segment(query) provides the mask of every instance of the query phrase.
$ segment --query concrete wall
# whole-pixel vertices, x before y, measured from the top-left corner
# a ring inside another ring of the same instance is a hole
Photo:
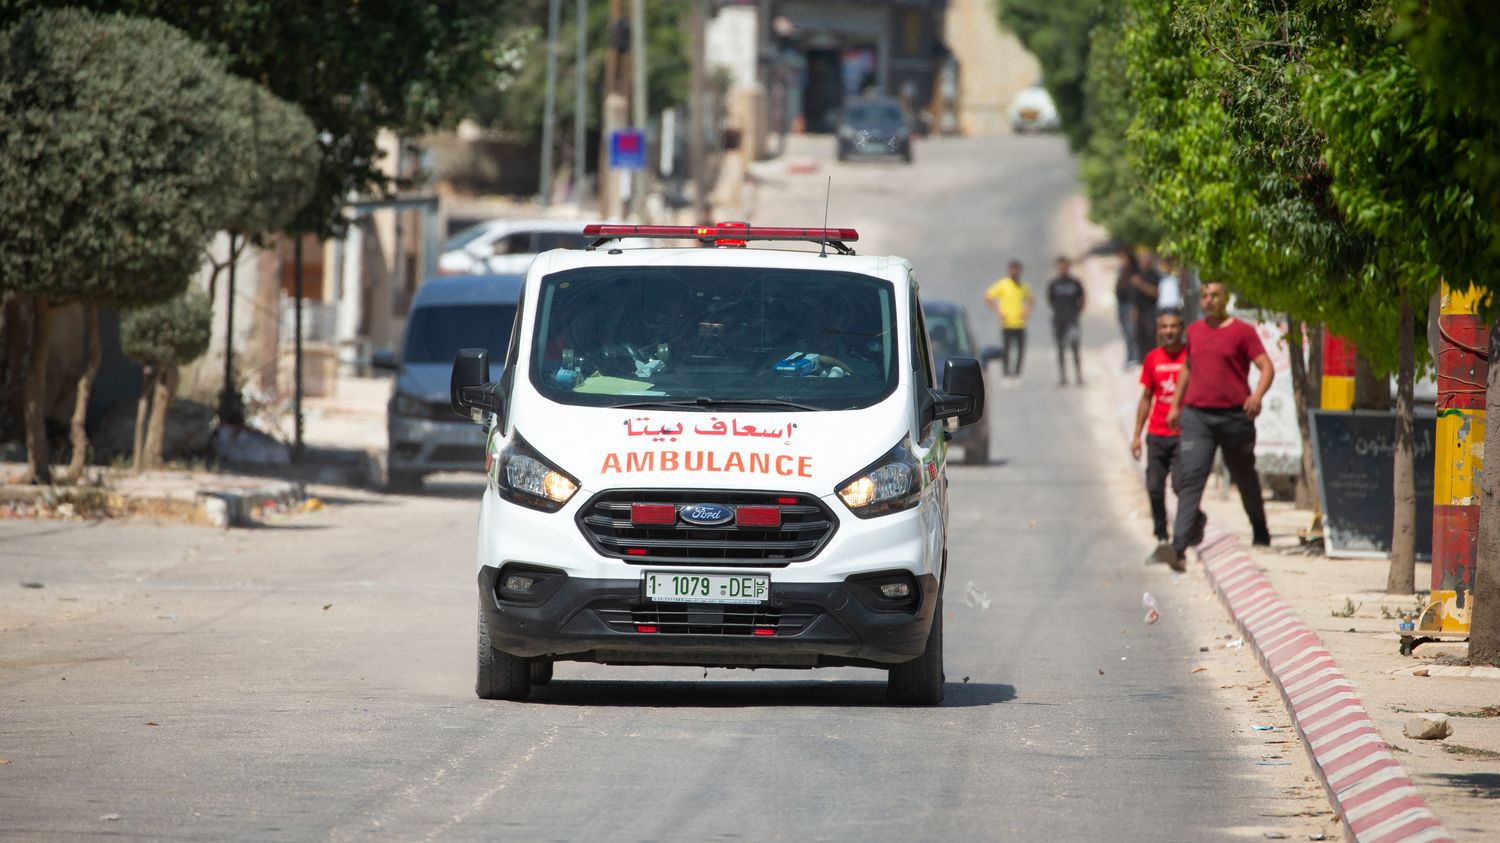
[[[1006,0],[950,0],[946,21],[945,40],[960,66],[960,84],[959,122],[962,133],[970,135],[984,135],[1010,133],[1006,110],[1017,92],[1040,78],[1040,68],[1035,58],[1024,49],[1016,38],[999,26],[998,8]]]

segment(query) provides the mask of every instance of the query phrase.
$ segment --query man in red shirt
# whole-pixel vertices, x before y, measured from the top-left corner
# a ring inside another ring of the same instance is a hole
[[[1183,325],[1181,314],[1169,309],[1156,317],[1156,346],[1146,354],[1141,371],[1140,382],[1143,388],[1137,408],[1134,432],[1130,445],[1132,457],[1139,461],[1143,455],[1142,433],[1145,429],[1146,486],[1151,506],[1154,530],[1158,545],[1150,560],[1178,565],[1182,557],[1173,553],[1169,541],[1165,490],[1167,477],[1171,474],[1179,448],[1179,433],[1166,423],[1186,355],[1183,343]]]
[[[1194,524],[1216,449],[1222,449],[1225,465],[1238,490],[1252,529],[1252,544],[1270,545],[1260,484],[1256,473],[1254,450],[1256,434],[1254,420],[1260,412],[1262,399],[1273,381],[1275,371],[1253,327],[1227,314],[1227,292],[1222,282],[1210,281],[1202,285],[1201,300],[1204,318],[1189,325],[1186,332],[1186,357],[1166,421],[1169,427],[1180,429],[1180,447],[1173,483],[1179,497],[1172,540],[1179,565],[1186,548],[1202,541],[1201,522]],[[1252,363],[1260,373],[1253,394],[1248,384],[1248,372]]]

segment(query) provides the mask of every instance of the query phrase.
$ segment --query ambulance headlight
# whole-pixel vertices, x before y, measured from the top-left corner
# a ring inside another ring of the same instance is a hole
[[[578,490],[579,486],[574,478],[539,454],[518,433],[513,435],[510,443],[500,454],[495,479],[501,496],[513,503],[552,513],[565,505]]]
[[[920,502],[922,488],[921,463],[911,451],[909,439],[904,439],[901,443],[863,471],[840,485],[836,493],[857,517],[866,518],[902,511],[916,506]]]

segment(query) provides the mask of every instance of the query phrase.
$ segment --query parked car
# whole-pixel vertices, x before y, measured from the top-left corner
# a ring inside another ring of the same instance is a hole
[[[837,157],[840,162],[856,156],[896,156],[909,163],[913,160],[911,123],[899,101],[883,97],[864,97],[851,102],[841,110],[837,128]]]
[[[1037,81],[1017,94],[1007,112],[1014,133],[1021,134],[1031,131],[1057,131],[1061,128],[1060,119],[1053,100],[1042,82]]]
[[[388,409],[387,483],[394,492],[420,490],[425,475],[445,471],[478,471],[484,469],[484,430],[454,415],[449,396],[449,379],[456,352],[465,347],[505,348],[510,341],[523,275],[455,276],[433,278],[420,286],[413,301],[399,354],[378,351],[371,360],[376,369],[395,372],[395,381]]]
[[[523,274],[536,254],[556,248],[584,248],[590,240],[582,234],[583,222],[555,219],[496,219],[474,225],[456,232],[444,245],[438,261],[438,273],[444,275]]]
[[[923,315],[935,368],[942,371],[948,358],[975,358],[985,362],[1000,355],[999,349],[993,346],[979,347],[964,307],[957,303],[944,300],[931,300],[923,303]],[[950,442],[963,448],[964,464],[988,464],[990,454],[990,426],[986,421],[960,428],[950,436]]]

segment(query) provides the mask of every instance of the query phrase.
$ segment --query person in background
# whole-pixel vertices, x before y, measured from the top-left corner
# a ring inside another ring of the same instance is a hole
[[[1140,378],[1143,389],[1138,403],[1134,431],[1130,444],[1132,459],[1141,460],[1144,451],[1146,462],[1145,481],[1152,512],[1154,534],[1159,544],[1148,561],[1167,563],[1175,570],[1184,570],[1183,557],[1173,552],[1169,539],[1166,503],[1166,482],[1177,462],[1180,434],[1166,423],[1186,353],[1183,344],[1183,321],[1176,311],[1162,311],[1157,318],[1157,346],[1145,355]],[[1144,449],[1142,439],[1143,428],[1145,432]]]
[[[1204,281],[1200,297],[1204,318],[1189,325],[1186,331],[1186,356],[1166,420],[1168,427],[1180,430],[1179,454],[1173,481],[1179,497],[1172,539],[1178,566],[1187,548],[1202,541],[1202,528],[1198,513],[1202,495],[1213,464],[1215,449],[1221,449],[1230,477],[1239,490],[1243,507],[1252,527],[1252,545],[1269,546],[1270,539],[1255,461],[1255,420],[1274,377],[1274,369],[1254,327],[1227,314],[1228,294],[1222,281]],[[1252,364],[1259,372],[1254,392],[1248,387],[1248,371]]]
[[[1157,310],[1158,290],[1161,273],[1157,268],[1155,255],[1143,247],[1137,250],[1137,264],[1138,270],[1132,284],[1134,289],[1135,319],[1135,327],[1138,353],[1143,361],[1147,352],[1156,346],[1156,327],[1155,322]]]
[[[1134,281],[1140,270],[1135,256],[1129,248],[1122,246],[1118,253],[1121,262],[1115,285],[1115,291],[1117,310],[1117,318],[1125,344],[1125,366],[1128,369],[1141,364],[1142,356],[1135,328],[1135,288]]]
[[[1022,264],[1013,259],[1008,266],[1008,275],[993,284],[985,294],[985,298],[1000,321],[1003,356],[1003,373],[1008,378],[1017,379],[1021,377],[1025,351],[1026,325],[1034,305],[1034,298],[1029,287],[1021,282]]]
[[[1162,266],[1162,276],[1157,285],[1157,299],[1156,303],[1157,313],[1176,312],[1180,317],[1184,302],[1178,264],[1174,259],[1163,258],[1161,262]]]
[[[1047,298],[1052,312],[1054,337],[1056,345],[1059,376],[1059,386],[1067,386],[1065,352],[1071,348],[1076,384],[1083,385],[1080,354],[1081,337],[1080,322],[1086,303],[1086,291],[1080,281],[1070,273],[1070,260],[1062,255],[1056,259],[1057,276],[1048,283]]]

